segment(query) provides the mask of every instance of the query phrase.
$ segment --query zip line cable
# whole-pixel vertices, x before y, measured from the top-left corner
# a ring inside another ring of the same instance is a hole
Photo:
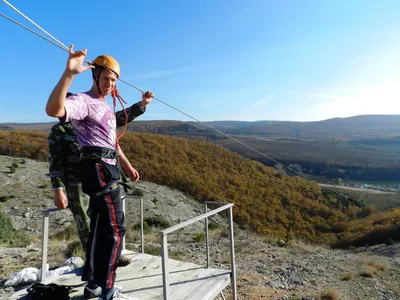
[[[58,40],[53,36],[37,24],[28,17],[21,12],[7,1],[5,0],[1,0],[9,6],[15,11],[26,19],[31,23],[37,27],[38,28],[45,33],[54,40],[66,50],[68,50],[68,47],[63,44],[63,43]]]
[[[62,50],[66,50],[65,48],[61,46],[57,43],[38,33],[22,24],[5,15],[2,13],[0,13],[0,17],[1,16],[5,18],[19,26],[20,26],[25,29],[36,35],[41,38],[62,49]]]
[[[304,178],[319,184],[319,182],[292,168],[265,154],[248,145],[241,141],[202,121],[167,103],[156,97],[152,97],[161,103],[194,120],[228,138],[255,152],[268,159],[280,165]],[[6,19],[23,28],[52,44],[65,51],[69,52],[69,48],[62,43],[41,27],[5,0],[1,0],[4,2],[30,22],[54,40],[51,40],[37,32],[24,25],[1,13],[0,15]],[[118,80],[127,85],[143,93],[144,91],[128,82],[119,78]],[[85,60],[84,62],[91,65],[91,62]]]

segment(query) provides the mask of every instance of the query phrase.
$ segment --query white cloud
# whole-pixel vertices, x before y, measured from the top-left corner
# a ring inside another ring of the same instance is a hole
[[[330,93],[309,93],[304,96],[307,97],[312,97],[320,100],[318,103],[305,109],[312,119],[316,119],[336,117],[345,117],[366,114],[400,114],[400,82],[389,83],[357,89],[337,90]]]

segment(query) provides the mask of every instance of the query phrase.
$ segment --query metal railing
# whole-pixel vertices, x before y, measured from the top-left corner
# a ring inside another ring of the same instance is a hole
[[[162,274],[163,282],[163,300],[170,300],[169,293],[169,284],[168,255],[168,240],[167,235],[175,231],[183,228],[187,226],[205,219],[206,246],[207,256],[207,268],[211,267],[210,266],[209,238],[208,233],[208,217],[209,217],[225,210],[228,210],[229,221],[230,241],[231,267],[231,279],[233,300],[237,300],[236,275],[234,243],[233,220],[232,208],[233,204],[231,203],[217,202],[213,202],[205,201],[205,208],[206,212],[201,215],[188,220],[176,225],[160,231],[161,243]],[[222,205],[222,206],[213,210],[208,211],[208,205]]]
[[[50,208],[42,211],[43,215],[43,220],[42,243],[42,255],[41,270],[39,275],[39,279],[42,283],[46,281],[47,265],[48,246],[49,224],[49,219],[50,213],[62,210],[58,208]],[[136,200],[140,200],[140,226],[141,248],[141,253],[144,253],[144,243],[143,220],[143,199],[139,196],[134,196],[128,195],[126,196],[121,196],[123,213],[125,213],[126,200],[131,199]],[[122,244],[122,250],[126,250],[125,239],[125,235]]]

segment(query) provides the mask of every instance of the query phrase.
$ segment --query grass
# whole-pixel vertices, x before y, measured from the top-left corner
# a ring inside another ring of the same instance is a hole
[[[52,235],[51,239],[53,239],[57,241],[64,241],[79,240],[76,224],[74,223],[72,223],[66,228],[62,231],[58,232],[53,235]]]
[[[45,182],[38,186],[38,188],[42,189],[46,189],[50,187],[50,183],[46,181],[47,182]]]
[[[345,272],[340,275],[340,279],[343,281],[350,281],[355,279],[356,275],[357,274],[353,271],[349,271]]]
[[[169,252],[169,257],[176,260],[184,260],[182,259],[186,258],[186,256],[184,252],[182,251],[176,250]]]
[[[195,236],[192,237],[192,241],[197,243],[204,242],[205,240],[205,233],[203,232],[199,232],[193,235]]]
[[[370,278],[374,277],[379,271],[384,272],[388,270],[389,269],[389,265],[387,262],[370,257],[365,257],[365,256],[360,259],[361,267],[362,265],[359,275],[363,277]]]
[[[12,222],[11,218],[6,214],[0,211],[0,244],[5,246],[9,246],[24,247],[30,244],[31,243],[31,239],[28,235],[21,231],[15,229]]]
[[[145,253],[156,256],[160,256],[161,252],[161,247],[156,245],[145,245],[144,250]]]
[[[377,269],[373,267],[369,266],[363,266],[361,270],[359,275],[362,277],[370,278],[374,277],[377,272]]]
[[[62,231],[56,233],[50,237],[50,243],[49,250],[52,254],[52,261],[58,264],[64,262],[66,258],[75,257],[80,257],[83,259],[85,258],[85,254],[82,248],[81,242],[79,238],[77,228],[74,222]]]
[[[82,248],[82,246],[80,240],[76,240],[69,243],[66,250],[64,252],[64,257],[67,258],[74,257],[78,257],[85,258],[85,254]]]
[[[373,258],[365,258],[365,257],[361,259],[361,261],[362,265],[371,267],[376,269],[380,271],[387,271],[389,268],[389,264],[386,262]]]
[[[317,298],[319,300],[336,300],[340,299],[338,290],[333,289],[326,289],[322,291],[321,292]]]

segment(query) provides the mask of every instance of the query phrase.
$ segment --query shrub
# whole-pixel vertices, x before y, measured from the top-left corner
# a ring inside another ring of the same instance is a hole
[[[0,196],[0,202],[6,202],[11,198],[9,196]]]
[[[195,234],[192,239],[193,241],[194,242],[199,243],[204,241],[205,239],[205,233],[203,232],[199,232]]]
[[[317,299],[322,300],[334,300],[339,299],[337,291],[332,289],[327,289],[322,291]]]
[[[162,229],[164,229],[170,227],[171,225],[169,222],[162,217],[158,216],[154,217],[150,217],[144,218],[144,222],[145,222],[151,227],[158,227]]]
[[[360,276],[365,277],[371,278],[372,277],[377,273],[377,269],[373,267],[369,266],[364,266],[360,273]]]
[[[209,230],[216,230],[220,228],[219,224],[215,222],[209,222],[208,225]]]
[[[150,234],[152,231],[151,227],[150,227],[146,221],[144,221],[143,224],[143,230],[144,234]],[[136,223],[133,227],[134,230],[140,230],[140,222]]]
[[[355,273],[351,271],[352,272],[346,272],[342,274],[341,274],[340,278],[342,279],[340,280],[347,281],[354,280],[355,278]]]
[[[0,244],[2,244],[8,246],[27,246],[30,242],[30,238],[26,234],[15,229],[13,226],[11,218],[9,216],[2,212],[0,212]]]
[[[136,196],[138,196],[143,197],[144,195],[144,191],[140,189],[136,188],[132,188],[132,190],[131,195]]]

